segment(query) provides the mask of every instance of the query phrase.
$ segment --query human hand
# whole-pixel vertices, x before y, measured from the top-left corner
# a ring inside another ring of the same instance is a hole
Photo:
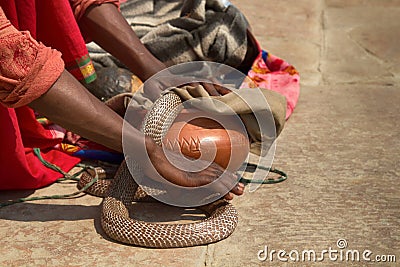
[[[155,76],[154,78],[150,79],[144,83],[144,88],[143,88],[145,95],[153,102],[159,98],[163,91],[171,87],[194,86],[202,85],[205,90],[207,91],[210,96],[219,96],[224,95],[232,91],[219,84],[219,82],[211,79],[202,79],[186,76],[180,76],[171,74],[169,75]]]
[[[201,160],[192,161],[188,160],[183,162],[181,156],[169,150],[165,149],[155,144],[150,138],[146,138],[146,146],[152,166],[143,166],[143,170],[148,177],[158,180],[159,176],[160,175],[170,182],[180,186],[189,187],[198,187],[213,183],[211,189],[213,193],[225,194],[224,198],[227,200],[233,199],[233,195],[242,195],[244,191],[244,186],[242,183],[238,183],[238,177],[234,174],[224,169],[216,163],[211,163]],[[178,161],[179,163],[179,168],[175,166]],[[200,169],[200,171],[191,171],[189,170]],[[217,180],[217,182],[212,183]]]

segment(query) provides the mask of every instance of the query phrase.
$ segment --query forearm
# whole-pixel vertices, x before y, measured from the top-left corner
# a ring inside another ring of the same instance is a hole
[[[154,74],[165,68],[164,64],[154,57],[141,42],[125,19],[118,10],[116,6],[112,4],[106,3],[101,5],[94,5],[86,11],[82,18],[79,21],[79,25],[84,31],[90,35],[91,39],[101,46],[105,50],[117,58],[123,63],[136,75],[142,80],[146,80]]]
[[[67,129],[98,143],[102,144],[114,150],[122,152],[122,133],[123,119],[92,95],[75,79],[65,70],[59,78],[49,90],[40,97],[29,104],[29,106],[56,123]],[[132,127],[131,141],[133,145],[144,141],[141,133]]]

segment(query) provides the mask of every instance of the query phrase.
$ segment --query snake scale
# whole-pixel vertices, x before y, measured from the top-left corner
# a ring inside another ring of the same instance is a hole
[[[208,215],[206,219],[192,223],[178,224],[173,223],[163,224],[142,221],[129,217],[129,207],[133,202],[145,200],[150,198],[131,176],[140,176],[144,174],[135,162],[130,172],[125,161],[120,166],[114,177],[113,181],[107,180],[100,180],[88,189],[88,193],[101,196],[105,196],[102,204],[101,217],[101,225],[106,234],[111,238],[122,243],[139,246],[157,248],[167,248],[186,247],[213,243],[226,238],[234,231],[238,221],[238,215],[233,205],[224,200],[219,200],[207,205],[198,207]],[[181,101],[175,93],[167,93],[158,99],[147,114],[143,122],[141,131],[146,135],[152,137],[158,145],[162,145],[162,140],[169,128],[180,111]],[[79,186],[82,187],[93,178],[93,173],[85,172],[82,176]]]

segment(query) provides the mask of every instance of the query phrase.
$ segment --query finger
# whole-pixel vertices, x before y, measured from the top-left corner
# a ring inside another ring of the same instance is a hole
[[[225,171],[222,175],[220,181],[226,189],[230,189],[238,185],[238,183],[239,177],[235,174],[232,173],[228,171]]]
[[[236,187],[232,188],[230,192],[236,195],[242,195],[244,192],[244,188],[241,187],[237,185],[238,186],[234,186]]]
[[[245,187],[243,183],[238,183],[238,187],[242,190],[243,190],[243,192]]]
[[[215,181],[220,178],[223,173],[221,170],[217,169],[212,169],[208,168],[208,169],[195,173],[189,173],[189,175],[190,179],[198,181],[197,182],[197,186],[201,186],[209,184]],[[217,184],[220,184],[219,189],[215,190],[220,192],[225,191],[226,193],[227,188],[224,184],[219,181]]]
[[[216,89],[213,84],[209,83],[202,82],[201,84],[205,90],[210,94],[208,95],[215,96],[220,96],[220,94]]]
[[[224,197],[226,200],[232,200],[233,198],[233,194],[231,193],[226,194]]]
[[[232,90],[228,89],[225,87],[218,84],[214,84],[214,86],[217,91],[220,95],[224,95],[230,93],[231,91]]]
[[[235,182],[232,184],[231,182],[228,186],[227,183],[220,180],[216,181],[218,182],[213,183],[212,187],[212,191],[221,193],[222,194],[227,194],[242,195],[244,192],[244,187],[241,183],[240,185]]]
[[[198,164],[202,163],[203,164],[198,166],[207,166],[206,168],[202,170],[197,173],[199,175],[207,176],[211,176],[213,178],[212,181],[213,181],[220,178],[224,173],[225,171],[226,170],[219,165],[213,162],[210,163],[210,162],[203,160],[197,160],[196,164],[197,163]]]

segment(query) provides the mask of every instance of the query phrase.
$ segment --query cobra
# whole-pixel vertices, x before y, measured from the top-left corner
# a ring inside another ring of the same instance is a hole
[[[163,224],[142,221],[129,217],[129,206],[136,201],[145,201],[151,199],[135,181],[134,176],[140,177],[144,175],[136,162],[128,169],[127,163],[123,162],[116,173],[113,181],[107,180],[100,180],[88,189],[88,193],[104,197],[101,210],[101,225],[106,234],[111,238],[122,243],[139,246],[157,248],[167,248],[186,247],[213,243],[226,238],[235,230],[238,222],[238,214],[233,205],[224,200],[219,200],[199,208],[209,216],[201,221],[182,224],[169,223]],[[141,129],[144,134],[153,138],[157,144],[161,145],[169,127],[180,111],[181,100],[175,93],[168,93],[159,98],[145,117]],[[93,173],[85,172],[82,177],[78,187],[82,187],[93,179]]]

